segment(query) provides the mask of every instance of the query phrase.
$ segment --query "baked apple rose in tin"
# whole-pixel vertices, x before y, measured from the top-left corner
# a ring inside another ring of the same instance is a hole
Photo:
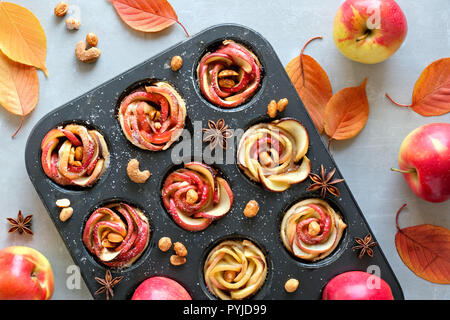
[[[206,98],[212,103],[220,107],[229,108],[237,107],[250,99],[255,93],[258,88],[261,81],[261,65],[256,55],[244,46],[231,40],[225,40],[221,46],[213,52],[207,53],[200,61],[197,71],[197,75],[201,91]]]
[[[326,201],[319,199],[308,199],[299,202],[292,206],[286,213],[283,218],[281,225],[281,237],[284,245],[292,254],[301,259],[311,261],[317,261],[323,259],[333,252],[339,243],[342,237],[344,229],[347,227],[340,216]]]
[[[109,267],[114,267],[119,268],[128,267],[140,257],[148,245],[150,237],[149,223],[147,218],[141,210],[125,203],[114,203],[97,209],[90,216],[85,225],[82,239],[84,244],[91,254],[95,256],[100,262]]]
[[[186,115],[186,109],[184,101],[179,94],[170,84],[160,81],[136,90],[124,98],[121,103],[119,108],[118,117],[123,133],[130,142],[141,149],[154,151],[167,150],[180,136],[184,127]]]
[[[257,124],[251,127],[243,134],[239,143],[237,156],[238,164],[245,174],[253,181],[262,183],[269,191],[281,192],[287,190],[291,185],[299,183],[305,180],[309,175],[311,168],[310,162],[306,155],[309,145],[309,139],[308,134],[304,126],[297,120],[290,118],[285,118],[268,123],[263,123]]]
[[[234,196],[230,187],[226,180],[220,177],[213,168],[205,164],[198,162],[191,162],[184,165],[184,168],[176,170],[168,175],[163,186],[162,193],[163,204],[175,222],[181,227],[186,230],[193,231],[201,231],[208,227],[212,221],[219,219],[226,215],[230,210],[234,200]]]
[[[43,170],[48,177],[61,186],[70,186],[91,187],[98,180],[108,167],[110,158],[108,147],[102,134],[95,130],[89,130],[85,126],[78,124],[70,124],[63,127],[61,126],[48,132],[42,141],[41,146],[41,162]]]
[[[254,294],[258,291],[265,281],[267,273],[267,263],[263,252],[254,244],[248,240],[227,240],[216,246],[207,256],[204,267],[204,278],[208,289],[213,294],[222,300],[240,300],[248,297]]]

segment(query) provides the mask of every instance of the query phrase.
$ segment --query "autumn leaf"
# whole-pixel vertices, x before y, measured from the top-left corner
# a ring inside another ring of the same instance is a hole
[[[39,82],[37,72],[35,67],[29,66],[12,61],[0,52],[0,105],[13,114],[22,116],[22,122],[13,137],[16,135],[22,124],[24,116],[33,111],[38,101],[39,93]]]
[[[317,61],[310,56],[303,54],[304,50],[309,43],[314,40],[323,37],[314,37],[308,41],[302,49],[300,55],[289,62],[285,69],[287,73],[298,93],[318,131],[322,134],[324,127],[323,123],[324,119],[325,108],[332,95],[332,88],[327,74]]]
[[[186,29],[179,21],[176,13],[167,0],[110,0],[119,16],[127,25],[136,30],[144,32],[157,32],[165,29],[176,23],[178,23],[184,30],[187,36],[189,35]]]
[[[413,91],[412,104],[410,105],[401,104],[396,102],[386,93],[387,98],[397,105],[403,107],[409,107],[417,113],[423,116],[438,116],[450,112],[450,58],[443,58],[432,63],[426,67],[417,81]]]
[[[407,267],[418,276],[430,282],[441,284],[450,284],[450,230],[443,227],[428,224],[424,224],[400,229],[398,222],[398,218],[399,214],[406,205],[405,203],[398,211],[396,217],[396,226],[398,231],[395,237],[395,244],[399,255]]]
[[[48,76],[46,64],[46,52],[47,48],[46,41],[46,35],[39,21],[31,11],[21,6],[7,2],[0,2],[0,50],[10,59],[20,63],[39,68]]]
[[[369,105],[365,89],[367,81],[367,77],[360,86],[345,88],[336,93],[329,101],[325,109],[324,120],[324,129],[330,140],[343,140],[351,138],[357,135],[364,127],[368,119],[369,113]]]

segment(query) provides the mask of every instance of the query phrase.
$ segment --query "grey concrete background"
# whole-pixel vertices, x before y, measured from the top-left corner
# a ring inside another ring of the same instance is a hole
[[[359,84],[368,76],[367,92],[370,105],[369,121],[360,135],[349,141],[333,143],[332,151],[336,161],[396,274],[407,299],[450,299],[449,286],[433,284],[415,276],[402,262],[395,248],[395,212],[404,202],[409,205],[400,220],[401,227],[427,223],[450,227],[449,203],[431,204],[416,197],[399,174],[391,173],[389,168],[397,165],[397,152],[402,141],[410,131],[423,124],[435,122],[450,122],[450,115],[426,118],[406,109],[395,107],[384,96],[386,90],[400,102],[410,103],[414,84],[422,71],[432,61],[449,55],[450,43],[450,3],[446,0],[413,1],[397,0],[408,18],[409,30],[406,41],[397,53],[386,62],[376,65],[363,65],[348,60],[339,53],[333,42],[331,33],[334,17],[341,1],[331,0],[229,1],[209,0],[170,0],[179,17],[192,35],[214,24],[231,22],[245,25],[261,33],[274,47],[284,66],[297,55],[305,42],[313,36],[321,35],[325,38],[310,45],[306,51],[319,61],[328,74],[335,92],[345,87]],[[82,26],[79,31],[71,32],[65,29],[64,20],[53,16],[53,9],[58,1],[10,0],[30,9],[42,23],[47,36],[49,79],[39,72],[40,96],[36,110],[26,118],[23,128],[14,140],[11,136],[21,119],[0,109],[0,143],[2,150],[0,161],[0,202],[2,206],[0,213],[0,248],[12,245],[26,245],[38,249],[48,257],[53,267],[56,282],[54,299],[92,299],[83,282],[80,289],[69,290],[66,285],[68,268],[73,262],[27,176],[24,160],[25,143],[32,128],[40,118],[50,111],[184,39],[186,35],[178,25],[156,34],[146,34],[134,31],[121,22],[108,0],[68,0],[69,4],[80,7]],[[99,61],[92,65],[79,64],[74,55],[74,46],[91,30],[99,36],[99,46],[103,53]],[[7,217],[14,217],[20,208],[24,214],[33,214],[34,237],[8,233]]]

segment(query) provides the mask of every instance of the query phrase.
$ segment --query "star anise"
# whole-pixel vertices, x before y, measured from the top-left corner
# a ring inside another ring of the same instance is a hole
[[[333,185],[344,181],[344,179],[337,179],[331,180],[335,174],[336,168],[335,168],[327,174],[322,164],[321,166],[321,175],[316,174],[312,173],[309,174],[309,178],[314,182],[312,185],[307,188],[307,191],[315,191],[320,189],[320,194],[322,198],[325,198],[327,191],[337,197],[341,196],[338,188]]]
[[[11,225],[10,230],[9,228],[8,233],[12,233],[18,231],[20,234],[25,233],[31,235],[33,235],[33,233],[31,229],[30,230],[31,225],[32,215],[29,215],[24,218],[21,211],[19,209],[18,215],[16,219],[11,218],[7,218],[7,220]]]
[[[216,123],[212,120],[208,120],[208,128],[203,128],[202,131],[204,134],[203,142],[210,142],[210,149],[212,150],[219,144],[222,149],[227,149],[227,139],[232,138],[234,133],[230,130],[228,125],[226,125],[224,119],[219,119]]]
[[[113,287],[119,283],[123,278],[123,276],[112,278],[111,271],[108,269],[106,272],[105,277],[104,279],[97,277],[95,277],[95,279],[98,283],[102,285],[94,294],[95,295],[101,294],[101,293],[105,292],[107,301],[108,300],[114,296]]]
[[[360,250],[359,257],[360,258],[361,258],[367,253],[368,256],[373,257],[374,253],[372,247],[376,246],[377,244],[376,242],[372,242],[372,238],[371,234],[367,234],[364,239],[356,237],[355,236],[355,241],[358,245],[353,247],[352,249],[355,250]]]

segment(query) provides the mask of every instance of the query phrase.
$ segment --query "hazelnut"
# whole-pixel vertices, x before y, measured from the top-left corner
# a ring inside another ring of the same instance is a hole
[[[256,216],[259,210],[259,205],[256,200],[253,200],[249,201],[244,209],[244,215],[249,218],[254,217]]]
[[[55,6],[54,11],[55,16],[56,16],[60,17],[65,16],[68,11],[69,7],[67,3],[63,2],[60,2]]]
[[[179,242],[175,242],[174,245],[174,249],[177,256],[184,257],[188,254],[188,252],[186,248],[183,244]]]
[[[73,18],[69,18],[65,21],[67,29],[72,30],[78,30],[80,28],[81,24],[81,22],[77,19]]]
[[[79,147],[76,147],[74,155],[75,160],[80,161],[82,160],[83,156],[83,147],[81,146],[77,146]]]
[[[56,206],[62,208],[66,208],[70,206],[70,200],[65,198],[63,199],[58,199],[56,202]]]
[[[284,99],[280,99],[277,103],[277,111],[281,112],[285,110],[288,104],[288,99],[286,98],[282,98]]]
[[[98,43],[98,38],[96,34],[91,32],[87,34],[86,39],[87,44],[92,47],[96,47]]]
[[[61,210],[59,217],[62,222],[64,222],[66,221],[72,216],[73,212],[73,208],[71,207],[66,207]]]
[[[163,237],[159,239],[158,245],[159,249],[164,252],[168,251],[172,245],[172,242],[170,238],[168,237]]]
[[[308,232],[311,236],[315,236],[319,234],[320,232],[320,226],[318,222],[314,221],[312,221],[312,222],[308,224]]]
[[[235,279],[236,275],[236,272],[234,271],[228,270],[224,272],[224,277],[223,275],[224,280],[230,283],[231,282]]]
[[[285,286],[285,290],[289,293],[291,293],[297,290],[299,283],[300,282],[296,279],[292,278],[287,281],[286,280]]]
[[[183,63],[183,59],[179,56],[174,56],[171,61],[171,67],[172,71],[177,71],[182,68]]]
[[[272,100],[269,104],[267,108],[267,114],[268,114],[270,118],[274,118],[276,116],[277,112],[277,104],[275,100]]]
[[[186,202],[191,205],[197,202],[198,198],[198,192],[193,189],[191,189],[187,191],[186,196]]]
[[[219,82],[218,81],[220,87],[225,88],[231,88],[235,86],[235,81],[231,79],[220,79]]]
[[[176,255],[172,255],[170,258],[170,263],[175,266],[178,266],[183,264],[186,263],[186,259],[187,258]]]

